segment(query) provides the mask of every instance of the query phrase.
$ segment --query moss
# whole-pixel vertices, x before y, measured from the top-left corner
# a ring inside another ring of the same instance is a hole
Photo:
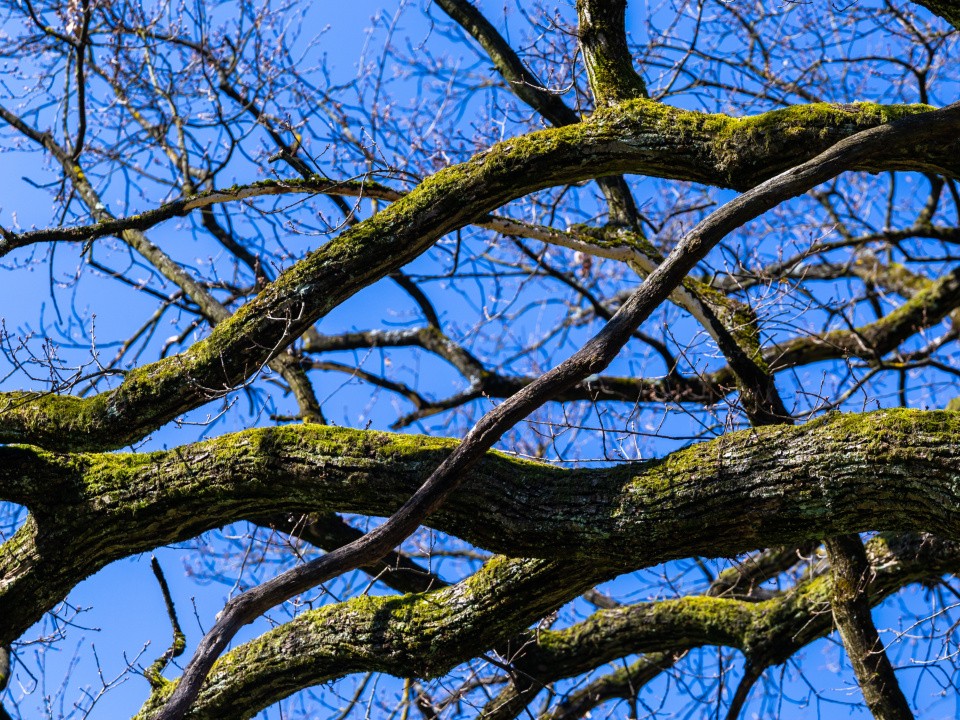
[[[621,63],[611,62],[605,55],[594,56],[594,61],[589,67],[589,82],[598,104],[613,104],[629,99],[647,97],[647,90],[641,79],[634,72],[632,67],[626,67]]]
[[[675,452],[661,460],[649,461],[634,469],[634,478],[627,485],[626,497],[631,497],[630,513],[638,507],[657,507],[658,503],[677,493],[681,487],[698,487],[698,478],[716,475],[723,463],[743,454],[743,450],[749,446],[751,462],[761,461],[765,453],[777,453],[784,443],[794,438],[808,435],[817,439],[818,444],[827,445],[832,441],[855,440],[859,451],[872,453],[899,452],[899,444],[903,437],[923,438],[923,442],[911,446],[911,453],[923,453],[923,445],[953,444],[960,435],[960,413],[945,411],[921,411],[905,408],[893,408],[859,414],[833,412],[802,425],[793,427],[778,426],[753,428],[729,433],[711,442],[697,444]]]
[[[875,126],[904,115],[918,112],[915,106],[894,106],[886,107],[867,103],[842,106],[824,103],[815,103],[776,110],[754,116],[735,119],[713,125],[714,133],[712,141],[715,154],[722,167],[734,167],[740,163],[745,154],[756,155],[757,147],[766,152],[776,150],[776,146],[802,141],[818,141],[823,144],[832,144],[837,138],[837,131],[842,128],[857,129]],[[907,108],[905,113],[895,108]]]
[[[882,462],[883,458],[898,456],[902,451],[900,447],[904,437],[912,438],[910,456],[919,460],[929,455],[933,457],[938,447],[948,447],[956,443],[956,439],[960,433],[960,414],[947,411],[919,411],[906,408],[893,408],[860,414],[833,413],[798,428],[798,432],[815,433],[820,442],[837,441],[843,443],[854,441],[857,454],[869,455],[872,462]]]
[[[771,153],[781,155],[780,162],[790,166],[797,163],[796,152],[778,153],[779,148],[795,146],[802,140],[822,149],[853,132],[933,109],[926,105],[883,105],[867,102],[842,105],[825,103],[797,105],[752,116],[738,117],[680,109],[648,100],[639,99],[626,102],[613,109],[598,111],[597,116],[609,118],[620,123],[625,121],[649,126],[657,133],[666,136],[677,136],[689,142],[704,145],[700,155],[706,159],[710,156],[718,169],[726,174],[728,186],[738,188],[749,187],[753,182],[744,183],[744,172],[757,173],[754,163],[766,163],[768,177],[781,167],[770,165]]]
[[[863,332],[868,332],[872,328],[874,333],[881,330],[894,331],[902,325],[906,325],[912,328],[920,323],[926,324],[930,323],[929,310],[939,317],[954,309],[958,285],[957,273],[951,273],[935,282],[927,281],[919,292],[900,306],[879,320],[865,327]]]
[[[464,608],[473,609],[472,598],[490,596],[504,579],[503,574],[516,569],[518,561],[494,556],[476,573],[457,585],[422,593],[382,596],[362,595],[334,605],[329,605],[305,612],[295,620],[242,645],[218,659],[211,672],[211,677],[231,678],[236,670],[268,657],[281,657],[304,638],[319,638],[320,642],[308,642],[319,648],[329,647],[331,656],[335,652],[349,665],[351,656],[373,656],[374,651],[389,664],[389,656],[408,659],[399,661],[411,673],[427,676],[447,670],[455,661],[446,656],[452,648],[445,646],[430,653],[436,634],[447,629],[452,617]],[[461,620],[469,622],[469,612]]]
[[[756,603],[750,603],[751,622],[744,626],[740,648],[751,661],[764,665],[782,663],[801,647],[814,639],[826,634],[832,626],[832,620],[825,623],[816,621],[818,617],[828,617],[833,586],[831,577],[829,573],[798,583],[795,589],[772,599]]]
[[[8,539],[0,545],[0,568],[8,568],[32,562],[26,558],[36,555],[36,538],[38,530],[35,518],[31,514],[19,529]],[[0,584],[0,594],[5,594],[5,591],[11,587],[15,587],[15,583],[8,583]],[[0,577],[7,578],[7,573],[2,573]]]
[[[723,635],[731,645],[739,645],[746,630],[755,622],[756,614],[755,603],[697,595],[682,598],[660,604],[664,614],[678,617],[684,626],[694,626],[703,634],[712,638]]]
[[[156,713],[173,693],[179,681],[171,681],[161,677],[157,679],[157,684],[153,686],[153,681],[148,678],[152,685],[153,689],[149,698],[138,713],[134,716],[133,720],[147,720]]]
[[[578,181],[604,173],[635,172],[746,188],[784,168],[771,162],[771,153],[757,150],[782,145],[785,151],[774,153],[776,161],[790,167],[821,146],[863,127],[929,109],[925,106],[821,105],[799,106],[742,119],[678,109],[640,98],[597,112],[586,122],[537,132],[502,142],[464,163],[442,170],[422,182],[419,187],[368,220],[348,230],[294,266],[185,353],[130,372],[119,389],[87,399],[45,399],[34,396],[0,421],[0,441],[33,443],[62,450],[115,449],[135,441],[180,414],[209,401],[237,385],[269,359],[270,349],[285,345],[346,298],[419,255],[439,237],[514,198],[546,186]]]
[[[603,249],[617,249],[628,247],[648,258],[654,263],[662,262],[662,254],[652,243],[640,234],[625,229],[621,227],[598,227],[579,223],[570,226],[569,231],[576,235],[578,240],[584,241]],[[649,273],[649,267],[643,271]]]

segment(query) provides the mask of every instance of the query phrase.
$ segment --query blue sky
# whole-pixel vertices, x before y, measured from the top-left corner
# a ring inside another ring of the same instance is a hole
[[[91,608],[78,617],[77,626],[68,630],[67,637],[47,653],[47,683],[53,686],[69,673],[70,687],[63,695],[69,707],[84,686],[97,687],[99,672],[111,679],[149,642],[140,664],[147,665],[169,644],[170,632],[156,583],[149,569],[149,555],[115,563],[78,587],[70,596],[71,604]],[[52,280],[43,264],[25,267],[15,273],[6,273],[0,288],[0,302],[8,331],[17,334],[41,333],[58,313],[69,313],[72,299],[78,312],[76,323],[84,326],[89,336],[94,313],[98,336],[113,337],[121,329],[138,322],[151,303],[129,292],[119,297],[110,283],[93,280],[86,282],[74,298],[65,284],[76,261],[76,249],[59,249]],[[329,57],[335,82],[347,82],[355,76],[367,36],[365,30],[372,16],[383,8],[383,3],[360,0],[353,2],[314,2],[303,23],[304,37],[329,26],[321,36],[319,49]],[[47,226],[54,224],[49,193],[19,179],[24,176],[41,185],[54,175],[37,153],[8,151],[3,154],[4,172],[0,179],[0,225]],[[181,550],[161,549],[156,553],[164,567],[192,650],[202,628],[208,628],[229,589],[221,585],[199,586],[185,573]],[[326,332],[358,327],[358,319],[378,311],[385,305],[396,307],[398,324],[410,313],[408,298],[394,288],[380,286],[376,293],[363,293],[332,313],[322,324]],[[119,718],[134,711],[147,693],[146,681],[134,676],[97,703],[91,718]],[[338,386],[335,381],[326,387],[336,396],[330,418],[346,424],[355,418],[357,400],[369,389]],[[431,49],[452,47],[422,22],[417,12],[408,13],[397,31],[409,37],[413,48],[426,41]],[[142,449],[178,444],[197,435],[200,430],[168,428],[155,432]],[[188,235],[178,223],[169,223],[150,234],[160,245],[177,247],[191,242]],[[385,400],[371,407],[368,420],[376,427],[385,427],[395,416],[392,401]],[[898,604],[903,600],[894,600],[878,613],[878,625],[895,626],[900,615]],[[237,163],[236,181],[258,180],[259,169]],[[214,434],[236,429],[240,420],[233,418],[213,429]],[[30,251],[4,258],[6,266],[24,263]],[[204,407],[190,416],[198,421],[217,409]],[[635,19],[646,10],[638,3],[632,3],[630,17]],[[263,621],[249,628],[244,637],[260,631],[269,624]],[[823,652],[823,642],[804,651],[808,657]],[[797,707],[795,714],[784,712],[784,717],[806,717],[809,710]],[[3,388],[22,387],[21,376],[9,380]],[[30,659],[37,649],[26,646],[19,651]],[[80,664],[71,668],[74,649],[79,648]],[[79,347],[70,357],[89,354],[89,348]],[[475,56],[461,49],[465,63],[472,63]],[[816,662],[812,665],[829,674],[833,671]],[[499,18],[500,4],[488,3]],[[200,258],[208,249],[197,248],[194,253]],[[92,661],[95,646],[100,668]],[[19,682],[32,682],[21,672]],[[863,716],[861,711],[849,711],[852,717]],[[336,405],[343,396],[341,413]],[[220,9],[229,13],[229,2]],[[916,594],[911,602],[923,602]]]

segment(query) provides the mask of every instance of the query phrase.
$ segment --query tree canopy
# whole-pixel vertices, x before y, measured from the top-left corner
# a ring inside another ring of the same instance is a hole
[[[519,2],[397,0],[375,9],[304,2],[23,0],[1,4],[0,146],[8,169],[0,216],[4,369],[0,401],[0,717],[128,715],[143,719],[282,717],[579,720],[599,713],[615,717],[943,716],[956,710],[960,533],[960,10],[956,0],[766,3],[747,0]],[[89,577],[103,598],[135,592],[133,579],[111,587],[102,573],[147,564],[166,612],[134,609],[169,645],[130,648],[103,626],[93,647],[57,671],[46,659],[82,634],[85,614],[74,594]],[[183,575],[197,582],[191,609]],[[98,681],[76,680],[95,666]]]

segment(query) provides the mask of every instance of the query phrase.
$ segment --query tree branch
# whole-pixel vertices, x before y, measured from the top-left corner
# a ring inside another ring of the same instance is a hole
[[[319,513],[308,515],[278,514],[250,519],[255,523],[269,527],[328,551],[344,546],[362,537],[363,533],[334,513]],[[416,593],[446,587],[448,583],[401,552],[392,552],[375,562],[358,568],[385,585],[401,593]]]
[[[839,536],[825,540],[833,576],[831,602],[833,617],[869,709],[877,720],[913,720],[913,714],[896,678],[891,664],[872,620],[868,588],[871,582],[871,569],[861,541],[857,534]]]
[[[579,27],[578,35],[590,86],[598,107],[611,106],[630,100],[649,97],[645,84],[634,68],[627,44],[625,22],[626,0],[577,0]]]
[[[568,470],[491,453],[463,478],[463,484],[426,524],[489,551],[548,558],[579,557],[582,562],[612,565],[624,572],[687,556],[735,556],[761,547],[798,546],[808,539],[884,527],[904,531],[934,530],[944,538],[960,538],[960,495],[960,413],[896,410],[857,415],[833,414],[798,427],[751,429],[692,446],[659,460],[599,469]],[[423,477],[448,456],[456,441],[309,425],[256,429],[158,453],[63,456],[31,448],[0,448],[0,498],[29,506],[31,513],[23,527],[0,548],[0,646],[20,636],[77,583],[113,560],[189,539],[207,530],[242,519],[281,513],[345,512],[388,517],[415,491]]]
[[[832,632],[832,616],[821,611],[829,601],[832,583],[829,574],[808,578],[789,591],[762,603],[698,596],[644,603],[595,613],[592,617],[565,630],[522,630],[611,571],[592,563],[513,560],[496,557],[468,579],[442,590],[405,596],[364,597],[312,610],[231,651],[215,665],[190,715],[190,719],[243,717],[282,698],[296,690],[355,672],[380,671],[400,676],[435,677],[511,637],[529,651],[513,670],[542,684],[581,673],[603,663],[643,651],[651,653],[634,666],[609,678],[606,687],[588,686],[543,719],[574,718],[573,707],[586,709],[648,680],[672,664],[683,651],[707,644],[741,649],[755,668],[783,662],[801,648]],[[879,536],[869,543],[870,561],[878,576],[868,596],[872,606],[909,583],[960,569],[960,546],[927,536]],[[152,720],[170,688],[157,693],[138,715],[138,720]],[[492,708],[487,720],[513,716]],[[510,658],[511,648],[500,647],[501,653]]]
[[[838,174],[858,159],[909,139],[911,143],[955,127],[960,131],[960,103],[950,109],[928,113],[925,121],[911,118],[869,130],[847,139],[808,162],[762,184],[727,203],[693,228],[621,307],[599,333],[568,358],[479,420],[462,442],[387,521],[357,541],[286,572],[228,601],[213,628],[205,634],[174,692],[157,716],[158,720],[179,720],[187,713],[213,663],[242,626],[270,608],[311,587],[385,555],[443,503],[462,480],[462,476],[508,430],[559,392],[604,369],[638,328],[708,252],[731,231],[779,204]]]

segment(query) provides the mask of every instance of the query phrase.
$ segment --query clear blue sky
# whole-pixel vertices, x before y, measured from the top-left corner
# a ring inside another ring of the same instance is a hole
[[[99,672],[108,679],[122,672],[126,658],[131,660],[150,642],[139,663],[147,666],[170,642],[170,633],[159,591],[149,568],[148,555],[113,564],[76,588],[69,600],[76,607],[89,607],[54,649],[41,651],[31,646],[18,650],[33,668],[35,652],[46,652],[46,681],[51,692],[64,676],[69,676],[69,688],[62,694],[69,705],[85,686],[97,693]],[[40,333],[58,312],[69,313],[71,298],[79,311],[78,324],[90,323],[93,314],[104,338],[117,335],[117,329],[140,322],[148,302],[128,293],[121,302],[114,301],[113,286],[106,282],[86,282],[76,299],[65,289],[53,289],[43,264],[5,275],[0,295],[7,330],[16,334]],[[329,25],[330,30],[321,35],[320,48],[330,59],[335,82],[347,81],[357,72],[355,64],[363,51],[370,17],[378,11],[394,13],[396,4],[359,0],[352,2],[314,2],[303,24],[305,38]],[[0,178],[0,225],[47,226],[54,224],[49,193],[19,179],[25,176],[40,184],[55,176],[36,152],[7,152],[3,155],[4,171]],[[166,571],[189,643],[186,657],[220,608],[228,588],[220,585],[200,586],[185,573],[181,549],[162,549],[157,554]],[[386,288],[376,295],[364,294],[344,305],[324,321],[326,332],[356,327],[356,319],[385,305],[407,303],[403,294]],[[127,716],[136,710],[147,694],[147,684],[141,677],[131,676],[99,702],[90,717],[107,719]],[[426,40],[432,50],[450,44],[433,34],[417,12],[408,12],[398,32],[410,37],[413,47]],[[198,430],[168,428],[154,434],[143,449],[178,444]],[[876,615],[878,626],[894,626],[901,614],[897,605],[902,602],[923,603],[919,593],[913,599],[892,601]],[[185,242],[183,232],[172,222],[152,233],[154,239],[165,246]],[[384,400],[371,410],[373,427],[384,427],[396,416],[390,403]],[[60,252],[54,282],[66,278],[76,256],[71,248]],[[864,711],[829,705],[824,708],[824,716],[865,717]],[[368,389],[342,388],[343,405],[353,407]],[[258,179],[257,168],[237,164],[237,181]],[[833,669],[815,661],[808,665],[822,678],[831,676]],[[808,718],[811,710],[799,707],[783,712],[783,717]],[[809,658],[823,653],[827,643],[817,643],[803,652]],[[250,637],[268,625],[264,622],[252,626],[238,640]],[[29,252],[3,259],[7,266],[23,261]],[[2,388],[22,387],[21,376],[9,380]],[[942,717],[960,717],[955,703]],[[631,3],[631,14],[644,13],[643,4]],[[82,346],[66,356],[79,357],[90,351]],[[30,679],[21,671],[14,682],[31,683]],[[492,14],[498,17],[501,4],[491,2]],[[192,414],[199,419],[211,411],[209,407]],[[848,690],[840,687],[833,695],[843,699]],[[215,427],[216,434],[235,428],[229,425]],[[472,54],[460,48],[468,62],[472,61]],[[93,662],[93,647],[101,667]],[[79,660],[74,666],[74,649]]]

